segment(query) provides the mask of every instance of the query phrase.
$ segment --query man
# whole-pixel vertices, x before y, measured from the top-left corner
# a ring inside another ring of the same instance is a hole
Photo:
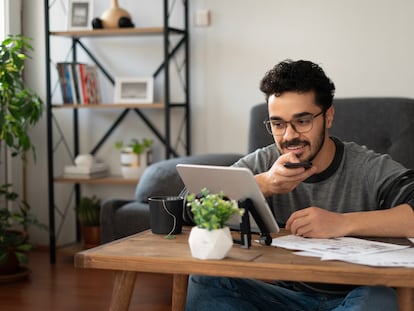
[[[354,143],[343,142],[327,134],[334,120],[334,108],[332,104],[335,89],[334,85],[319,66],[309,61],[293,61],[287,60],[277,65],[264,76],[259,89],[265,94],[268,105],[269,119],[265,123],[276,143],[258,150],[238,161],[235,166],[246,167],[253,171],[258,185],[271,204],[277,221],[293,234],[310,238],[325,238],[347,236],[369,236],[414,237],[414,195],[413,191],[414,179],[412,172],[393,160],[387,155],[378,154]],[[364,310],[398,310],[395,289],[379,286],[347,286],[331,284],[288,282],[267,283],[254,280],[201,276],[190,276],[187,300],[187,311],[220,310],[230,311],[277,310]],[[286,163],[307,163],[312,162],[311,167],[287,168]]]

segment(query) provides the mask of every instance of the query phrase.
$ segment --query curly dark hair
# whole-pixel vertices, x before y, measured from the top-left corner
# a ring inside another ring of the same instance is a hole
[[[260,84],[260,89],[265,95],[267,101],[271,95],[280,96],[282,93],[291,91],[300,93],[314,91],[315,93],[316,104],[319,106],[325,111],[332,105],[335,89],[334,83],[327,77],[321,67],[318,65],[309,61],[302,60],[294,61],[288,59],[279,63],[266,73]]]

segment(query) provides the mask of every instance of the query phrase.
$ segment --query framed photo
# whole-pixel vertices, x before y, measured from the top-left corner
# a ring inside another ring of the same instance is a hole
[[[93,17],[93,0],[69,0],[68,11],[68,24],[67,26],[68,30],[75,30],[90,29],[92,28],[91,24]]]
[[[136,77],[138,78],[130,77],[115,77],[115,82],[114,103],[153,103],[154,89],[154,79],[151,77]]]

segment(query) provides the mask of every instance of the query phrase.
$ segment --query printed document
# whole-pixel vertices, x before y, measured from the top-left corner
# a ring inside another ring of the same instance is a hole
[[[414,267],[414,249],[406,245],[399,245],[368,240],[357,238],[346,237],[327,239],[305,238],[293,235],[288,235],[272,239],[272,246],[280,247],[300,251],[297,255],[312,256],[319,257],[323,260],[338,260],[367,265],[376,266],[389,266]]]

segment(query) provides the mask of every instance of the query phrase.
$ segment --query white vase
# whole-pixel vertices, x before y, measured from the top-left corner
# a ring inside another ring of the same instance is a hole
[[[233,241],[229,228],[227,227],[210,231],[206,229],[195,227],[193,227],[190,233],[188,241],[192,256],[199,259],[221,259],[225,258],[232,247]]]
[[[145,152],[141,154],[135,154],[131,147],[126,147],[121,150],[120,160],[121,162],[121,173],[124,178],[129,179],[138,179],[149,164],[150,151]]]

